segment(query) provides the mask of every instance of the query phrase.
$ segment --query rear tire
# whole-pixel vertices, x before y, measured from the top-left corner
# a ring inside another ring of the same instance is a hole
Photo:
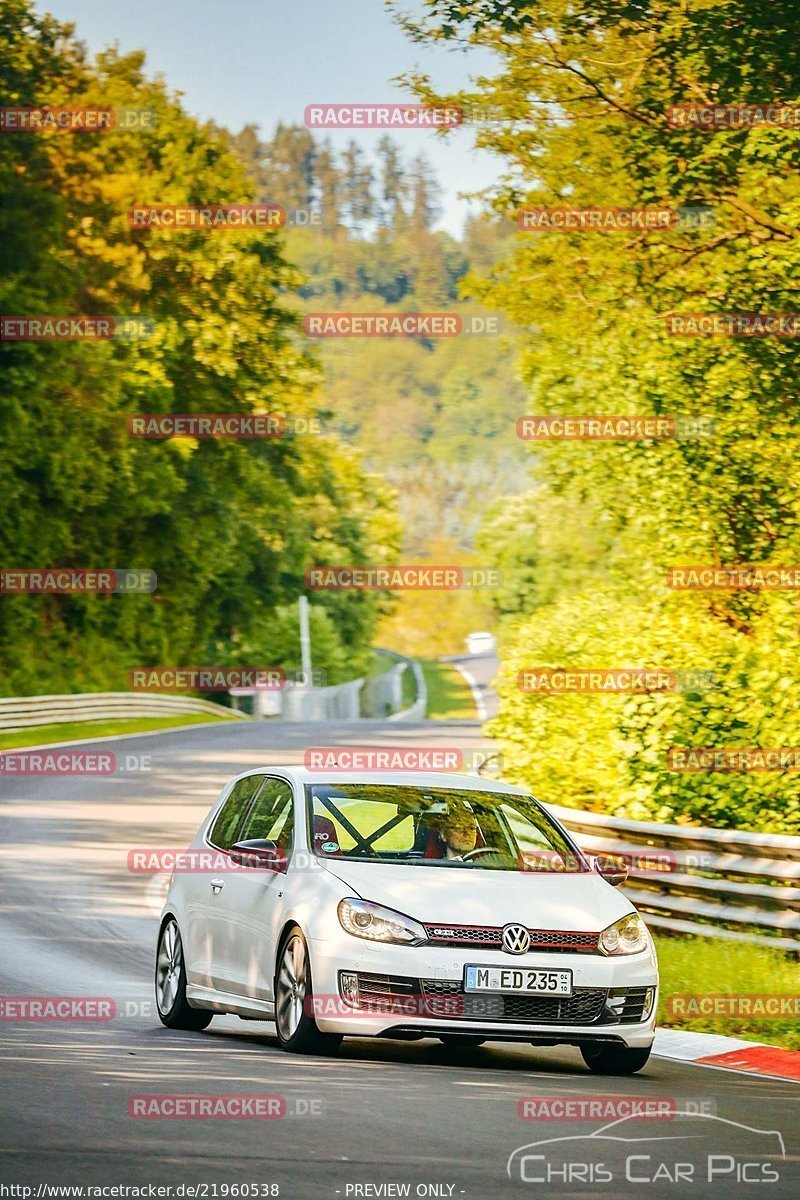
[[[320,1032],[310,1011],[313,995],[311,968],[307,944],[300,929],[295,925],[282,941],[276,960],[274,992],[275,998],[275,1018],[278,1040],[283,1049],[291,1053],[323,1054],[336,1052],[342,1040],[342,1035]]]
[[[648,1061],[651,1053],[651,1047],[643,1048],[634,1048],[603,1045],[581,1047],[581,1053],[586,1065],[592,1073],[621,1076],[633,1074],[643,1068]]]
[[[195,1009],[189,1005],[186,995],[187,977],[180,933],[176,920],[171,916],[164,923],[159,938],[156,961],[155,982],[156,1003],[159,1019],[167,1028],[199,1031],[205,1029],[213,1018],[211,1010]]]

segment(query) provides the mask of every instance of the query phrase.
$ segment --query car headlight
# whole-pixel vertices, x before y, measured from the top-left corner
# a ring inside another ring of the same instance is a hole
[[[420,945],[428,940],[425,928],[418,922],[398,912],[374,903],[354,898],[347,898],[340,902],[337,909],[339,921],[343,929],[354,936],[379,942],[412,945]]]
[[[648,933],[645,925],[637,913],[633,913],[619,920],[603,930],[599,937],[598,942],[600,951],[607,955],[625,955],[638,953],[647,949],[649,945]]]

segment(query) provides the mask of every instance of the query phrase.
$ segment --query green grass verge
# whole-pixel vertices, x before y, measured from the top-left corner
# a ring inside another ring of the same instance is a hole
[[[362,677],[366,679],[370,679],[383,674],[390,670],[398,661],[391,656],[379,650],[373,650],[367,666],[366,670],[362,672]]]
[[[798,995],[800,991],[800,965],[792,955],[761,947],[711,938],[679,937],[654,933],[660,968],[661,988],[658,1024],[662,1027],[721,1034],[800,1050],[800,1031],[796,1017],[756,1018],[741,1016],[694,1017],[673,1015],[668,1006],[669,996],[747,995]]]
[[[104,721],[88,721],[50,725],[0,734],[0,750],[20,748],[49,743],[153,731],[203,723],[218,723],[229,718],[197,713],[165,718],[116,719]]]
[[[477,712],[470,688],[463,676],[451,664],[429,659],[419,659],[425,678],[428,699],[427,716],[434,719],[477,719]]]
[[[407,709],[413,705],[417,699],[417,688],[415,675],[410,669],[406,669],[401,677],[402,691],[402,705],[403,709]]]

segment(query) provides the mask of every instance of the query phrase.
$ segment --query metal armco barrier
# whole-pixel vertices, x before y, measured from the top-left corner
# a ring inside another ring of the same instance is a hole
[[[279,714],[283,720],[316,722],[327,721],[346,721],[364,719],[387,719],[391,721],[424,720],[427,702],[423,673],[418,663],[392,651],[380,649],[380,653],[393,660],[394,665],[380,675],[332,686],[288,689],[282,693]],[[402,710],[402,677],[406,670],[411,670],[415,681],[416,699],[408,708]]]
[[[342,684],[323,687],[293,688],[280,693],[280,709],[277,715],[288,721],[316,722],[321,721],[346,721],[360,719],[360,695],[364,682],[361,678]]]
[[[392,721],[416,721],[425,719],[427,710],[427,690],[423,672],[420,665],[417,661],[389,650],[380,651],[397,661],[396,671],[400,698],[402,694],[402,676],[405,670],[409,670],[412,674],[415,686],[416,698],[408,708],[395,711],[388,719]]]
[[[142,692],[138,693],[95,693],[6,698],[0,698],[0,731],[12,731],[40,726],[85,721],[212,713],[218,716],[250,720],[246,715],[202,699]]]
[[[718,937],[800,953],[800,837],[671,825],[624,819],[552,805],[545,805],[591,854],[622,854],[629,865],[649,850],[655,858],[661,851],[669,868],[661,872],[631,869],[631,876],[622,889],[653,927],[675,932]]]

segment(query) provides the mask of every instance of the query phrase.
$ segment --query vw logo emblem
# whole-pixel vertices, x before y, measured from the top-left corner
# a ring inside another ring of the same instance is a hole
[[[531,941],[529,932],[525,926],[518,924],[507,924],[502,930],[502,945],[504,950],[511,954],[524,954],[529,950]]]

